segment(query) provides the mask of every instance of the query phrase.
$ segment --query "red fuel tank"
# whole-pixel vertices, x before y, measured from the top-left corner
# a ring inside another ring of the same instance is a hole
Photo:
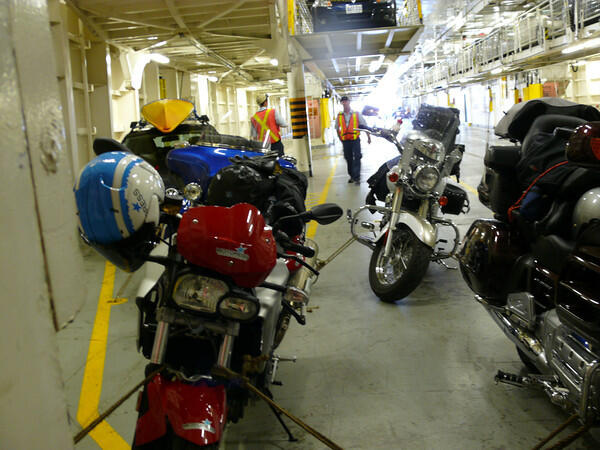
[[[247,203],[240,203],[231,207],[209,206],[194,207],[185,212],[179,226],[177,240],[178,252],[192,264],[212,270],[231,277],[235,283],[242,287],[256,287],[264,281],[275,265],[276,261],[276,245],[270,227],[266,226],[263,216],[257,208]]]

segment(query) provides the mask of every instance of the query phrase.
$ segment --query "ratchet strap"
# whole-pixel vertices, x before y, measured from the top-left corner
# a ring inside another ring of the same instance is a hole
[[[301,420],[290,413],[279,405],[257,388],[250,383],[248,378],[241,375],[226,368],[221,367],[217,367],[212,370],[213,375],[219,377],[238,381],[241,385],[257,395],[266,402],[270,406],[286,416],[306,431],[322,442],[328,447],[335,450],[342,450],[344,449]]]

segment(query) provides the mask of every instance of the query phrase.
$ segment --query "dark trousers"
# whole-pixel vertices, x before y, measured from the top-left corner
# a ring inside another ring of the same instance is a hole
[[[342,141],[343,147],[344,157],[347,163],[347,168],[349,176],[354,180],[360,180],[361,161],[362,155],[361,151],[360,138],[355,140],[348,140]]]
[[[280,157],[284,155],[284,147],[281,141],[282,140],[280,140],[276,142],[271,144],[271,151],[277,151]]]

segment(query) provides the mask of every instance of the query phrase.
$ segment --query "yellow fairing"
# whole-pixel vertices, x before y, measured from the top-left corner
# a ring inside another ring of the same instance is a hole
[[[151,124],[164,133],[168,133],[177,127],[180,123],[184,121],[193,110],[195,106],[190,102],[177,99],[161,99],[145,105],[142,109],[142,116]]]

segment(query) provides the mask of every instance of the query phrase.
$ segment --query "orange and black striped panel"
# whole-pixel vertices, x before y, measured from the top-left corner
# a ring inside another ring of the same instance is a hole
[[[300,97],[298,98],[290,98],[290,104],[291,122],[293,138],[301,138],[308,134],[307,118],[306,111],[306,97]]]

